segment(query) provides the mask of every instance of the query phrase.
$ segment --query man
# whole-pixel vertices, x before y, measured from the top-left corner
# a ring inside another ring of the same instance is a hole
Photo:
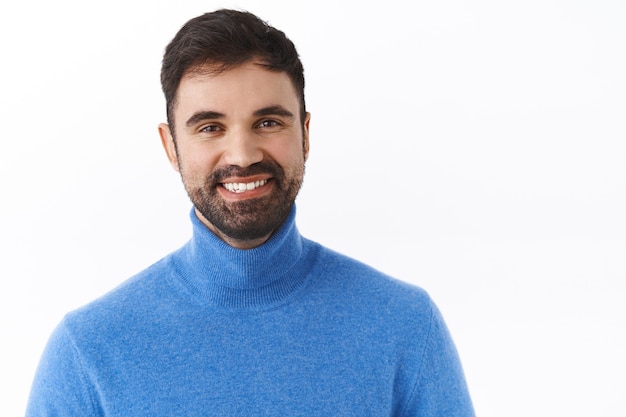
[[[190,216],[194,228],[191,241],[103,297],[66,316],[50,338],[35,378],[26,416],[474,416],[473,410],[456,350],[438,310],[424,290],[399,281],[302,237],[296,229],[294,201],[302,183],[309,150],[309,114],[305,109],[303,69],[294,45],[280,32],[249,13],[223,9],[189,20],[166,48],[161,75],[169,122],[158,127],[169,162],[179,174],[193,204]]]

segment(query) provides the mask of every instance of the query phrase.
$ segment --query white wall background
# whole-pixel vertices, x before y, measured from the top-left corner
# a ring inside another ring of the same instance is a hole
[[[171,170],[160,147],[156,126],[165,116],[159,81],[160,60],[165,45],[187,19],[219,7],[246,8],[285,31],[299,47],[307,77],[307,103],[312,115],[311,159],[298,205],[301,233],[428,290],[441,308],[458,345],[478,415],[483,417],[518,416],[626,416],[626,306],[626,3],[620,0],[430,1],[341,2],[337,1],[115,1],[99,2],[33,0],[0,5],[0,116],[1,120],[0,209],[0,416],[22,415],[35,368],[49,334],[65,312],[86,303],[182,244],[189,237],[188,201],[176,174]]]

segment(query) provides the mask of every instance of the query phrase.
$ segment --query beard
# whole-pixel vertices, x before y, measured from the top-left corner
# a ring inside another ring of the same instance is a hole
[[[219,231],[230,238],[240,240],[253,240],[262,238],[270,235],[283,223],[290,213],[296,197],[302,185],[304,174],[304,163],[299,167],[292,178],[287,178],[283,169],[278,165],[269,161],[263,161],[245,168],[231,166],[216,170],[207,178],[201,186],[193,188],[189,186],[183,175],[183,182],[189,197],[197,210]],[[224,201],[217,189],[225,179],[234,176],[244,177],[261,173],[272,175],[273,190],[271,194],[262,197],[231,202]]]

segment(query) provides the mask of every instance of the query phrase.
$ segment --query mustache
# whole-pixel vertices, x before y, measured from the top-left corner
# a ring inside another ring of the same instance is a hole
[[[208,179],[210,183],[216,184],[221,183],[225,180],[232,177],[243,177],[261,174],[267,174],[273,177],[281,179],[284,175],[283,169],[275,163],[268,161],[262,161],[246,167],[240,167],[235,165],[231,165],[220,168],[212,172]]]

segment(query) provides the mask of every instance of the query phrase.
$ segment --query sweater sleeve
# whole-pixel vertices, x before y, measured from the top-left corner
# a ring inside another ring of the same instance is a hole
[[[445,323],[436,305],[431,300],[431,320],[427,343],[422,354],[420,370],[412,393],[403,411],[400,415],[404,417],[474,417],[475,415],[461,363],[455,346]]]
[[[53,332],[43,353],[34,378],[26,411],[26,417],[94,417],[103,415],[96,405],[96,395],[83,366],[79,353],[70,336],[63,321]]]

